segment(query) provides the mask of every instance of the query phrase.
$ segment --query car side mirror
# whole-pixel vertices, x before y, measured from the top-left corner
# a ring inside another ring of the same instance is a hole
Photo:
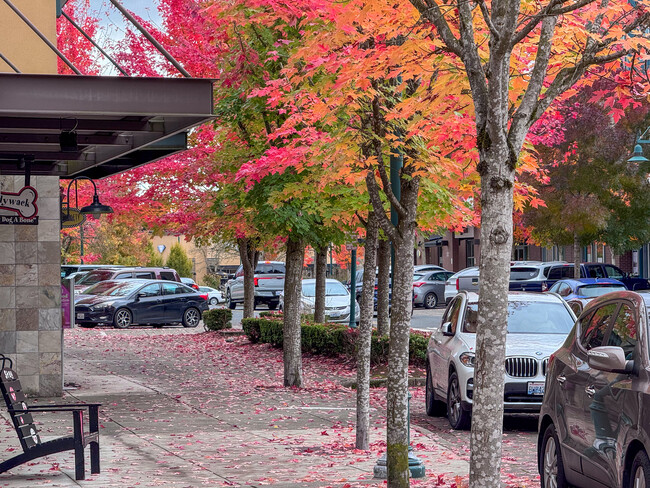
[[[626,359],[624,350],[620,347],[616,346],[599,346],[588,351],[588,363],[591,368],[597,369],[603,371],[617,373],[631,373],[634,368],[634,362]]]
[[[452,323],[450,322],[446,322],[441,325],[441,331],[444,336],[453,336],[454,334],[452,330]]]

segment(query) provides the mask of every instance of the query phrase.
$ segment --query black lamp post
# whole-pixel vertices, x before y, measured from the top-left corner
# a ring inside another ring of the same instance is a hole
[[[110,206],[101,204],[98,197],[97,188],[95,182],[90,178],[86,176],[81,176],[73,178],[69,183],[67,190],[66,211],[62,218],[64,221],[73,220],[70,215],[70,189],[73,183],[75,183],[75,199],[76,205],[78,200],[77,187],[77,180],[88,179],[93,185],[94,191],[92,204],[82,207],[79,211],[81,214],[97,216],[104,214],[113,213],[113,210]],[[81,264],[84,264],[84,239],[83,220],[80,225],[80,258]]]

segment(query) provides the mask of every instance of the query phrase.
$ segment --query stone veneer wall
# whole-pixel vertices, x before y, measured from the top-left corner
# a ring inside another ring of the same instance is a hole
[[[12,358],[16,370],[26,391],[39,396],[62,396],[62,345],[60,259],[60,211],[59,178],[48,176],[31,176],[31,184],[38,192],[38,204],[39,225],[0,225],[0,352]],[[0,188],[4,191],[16,191],[24,186],[24,176],[0,176]]]

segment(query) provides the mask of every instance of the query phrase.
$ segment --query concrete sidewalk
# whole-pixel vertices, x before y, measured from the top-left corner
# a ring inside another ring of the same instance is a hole
[[[385,448],[385,390],[377,390],[372,393],[371,451],[354,450],[355,422],[355,392],[341,386],[340,381],[354,373],[350,366],[333,359],[306,357],[304,363],[305,389],[282,388],[282,352],[265,345],[250,345],[245,337],[230,337],[180,328],[143,329],[123,331],[108,329],[73,329],[65,332],[65,382],[68,388],[63,399],[39,399],[39,403],[58,402],[100,402],[101,431],[100,440],[102,471],[100,475],[88,475],[85,481],[75,481],[72,451],[39,459],[0,475],[0,486],[20,488],[41,486],[56,487],[90,486],[101,487],[214,487],[231,486],[254,487],[321,487],[382,486],[382,482],[372,479],[373,466]],[[431,433],[419,428],[410,435],[418,456],[424,461],[428,475],[422,486],[443,478],[450,486],[456,475],[467,476],[468,463],[451,454],[453,448]],[[6,459],[19,452],[20,446],[3,407],[0,440],[0,459]],[[72,426],[70,417],[49,415],[40,418],[43,438],[65,434]]]

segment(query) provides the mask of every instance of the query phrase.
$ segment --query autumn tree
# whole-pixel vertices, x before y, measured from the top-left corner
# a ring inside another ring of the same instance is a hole
[[[474,111],[476,142],[479,155],[478,171],[481,178],[481,249],[478,327],[471,441],[470,486],[477,488],[499,486],[500,479],[503,403],[503,365],[505,350],[509,265],[512,241],[513,188],[521,151],[530,128],[554,102],[586,75],[609,76],[612,65],[624,60],[631,61],[646,41],[644,34],[649,18],[645,2],[610,1],[602,2],[587,0],[571,3],[560,0],[551,0],[542,4],[515,0],[498,0],[474,4],[458,0],[450,4],[432,0],[409,0],[421,15],[420,22],[431,29],[433,49],[440,54],[430,65],[431,71],[461,70],[470,86]],[[640,88],[627,78],[617,85],[622,91],[608,91],[605,96],[630,97],[630,92]]]
[[[165,266],[176,270],[180,277],[193,277],[193,263],[179,243],[175,243],[170,249],[170,252],[165,264]]]

